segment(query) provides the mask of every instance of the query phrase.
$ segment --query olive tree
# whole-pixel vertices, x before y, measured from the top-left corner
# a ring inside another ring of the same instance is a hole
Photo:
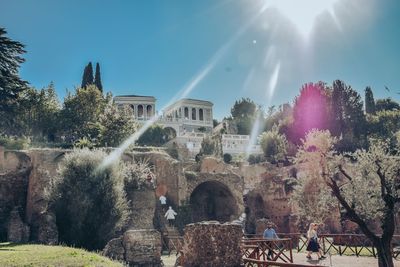
[[[318,175],[322,183],[337,200],[348,218],[357,224],[362,232],[368,237],[377,249],[379,267],[394,267],[391,251],[391,243],[395,229],[395,216],[398,211],[400,200],[400,153],[391,150],[387,141],[372,141],[368,150],[358,150],[354,153],[338,154],[332,149],[332,145],[335,141],[327,131],[311,131],[306,137],[296,156],[296,162],[305,164],[303,170],[311,175]],[[373,230],[367,222],[372,220],[378,222],[381,228],[379,232]],[[310,139],[320,140],[320,142],[305,146]]]

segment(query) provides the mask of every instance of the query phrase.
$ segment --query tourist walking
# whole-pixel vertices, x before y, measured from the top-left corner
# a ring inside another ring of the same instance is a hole
[[[169,223],[169,226],[173,226],[173,222],[175,219],[175,217],[177,214],[172,208],[170,205],[169,208],[165,214],[165,216],[167,219]]]
[[[309,229],[307,233],[307,242],[308,242],[306,250],[307,250],[307,259],[311,259],[311,253],[317,253],[319,260],[327,258],[323,255],[322,254],[320,250],[320,246],[318,242],[318,238],[317,234],[318,224],[316,223],[311,223],[309,227]]]
[[[278,237],[274,228],[273,229],[273,224],[270,222],[268,222],[267,227],[264,232],[263,235],[264,238],[267,239],[278,239]],[[273,242],[271,242],[270,245],[270,247],[268,251],[267,258],[268,260],[272,260],[273,256],[273,250],[272,246]]]

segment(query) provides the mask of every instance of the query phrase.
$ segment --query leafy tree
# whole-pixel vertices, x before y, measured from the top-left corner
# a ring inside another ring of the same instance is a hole
[[[287,152],[287,148],[288,144],[286,137],[278,132],[278,127],[274,126],[271,131],[265,132],[260,136],[260,143],[264,153],[266,159],[273,163],[277,162],[278,161],[284,160]]]
[[[17,41],[14,41],[4,35],[8,34],[4,28],[0,28],[0,112],[9,111],[13,106],[16,102],[18,98],[20,93],[27,88],[27,82],[20,79],[18,70],[20,66],[25,60],[20,56],[25,53],[24,45]]]
[[[342,155],[337,155],[333,149],[334,141],[327,132],[312,132],[313,138],[322,142],[303,145],[296,156],[296,162],[302,164],[303,170],[309,176],[319,176],[320,185],[326,186],[331,194],[336,198],[345,212],[345,216],[358,225],[360,229],[371,241],[377,249],[378,255],[378,262],[380,267],[394,267],[391,252],[391,242],[395,228],[395,215],[397,214],[400,200],[400,182],[399,178],[400,168],[400,154],[389,150],[389,143],[380,141],[372,142],[368,150],[358,150],[347,155],[352,159],[353,164]],[[372,220],[379,222],[381,227],[382,233],[375,232],[367,223]],[[310,211],[318,207],[329,209],[327,206],[323,207],[323,203],[318,202],[319,206],[315,202],[310,206],[299,206]],[[306,142],[311,138],[307,137]]]
[[[375,110],[376,110],[375,106],[375,102],[373,94],[371,87],[367,86],[365,90],[365,110],[367,114],[375,114]]]
[[[100,116],[104,111],[105,106],[109,102],[97,88],[93,85],[90,85],[86,88],[77,88],[74,94],[69,93],[64,100],[63,109],[62,107],[60,119],[63,126],[63,132],[68,140],[72,141],[77,140],[85,136],[91,139],[98,139],[101,131],[101,125],[99,122]]]
[[[337,80],[333,82],[331,102],[332,112],[332,124],[329,128],[335,136],[342,137],[337,144],[337,149],[340,151],[353,151],[357,148],[364,147],[366,142],[365,130],[366,121],[363,109],[363,103],[361,97],[358,92],[352,89],[351,86],[346,85],[343,81]]]
[[[106,155],[106,153],[98,150],[92,151],[84,149],[85,150],[76,150],[71,153],[67,154],[60,168],[60,174],[53,182],[49,190],[51,202],[56,214],[60,241],[69,245],[81,247],[91,250],[102,249],[108,241],[116,235],[126,223],[129,213],[128,201],[127,201],[124,190],[124,179],[122,166],[117,162],[102,170],[97,169],[100,164]]]
[[[306,133],[313,129],[329,129],[331,119],[331,115],[329,111],[329,98],[327,90],[324,83],[321,82],[317,83],[310,83],[303,85],[300,91],[300,95],[295,98],[293,110],[293,123],[290,127],[289,137],[292,142],[297,144],[306,134]]]
[[[85,66],[82,79],[81,88],[86,88],[90,85],[94,84],[93,71],[92,63],[90,61],[87,66]]]
[[[105,109],[103,114],[100,115],[100,123],[102,126],[100,136],[100,144],[104,146],[108,146],[117,147],[126,139],[136,131],[137,126],[132,115],[131,111],[127,106],[119,110],[113,102],[109,102]]]
[[[293,116],[293,110],[290,104],[286,103],[284,104],[279,106],[277,110],[275,106],[270,107],[267,113],[267,116],[265,122],[265,126],[264,131],[271,131],[274,125],[278,125],[280,132],[283,133],[287,130],[282,127],[292,120]]]
[[[161,125],[154,125],[148,129],[138,138],[137,143],[138,145],[143,146],[161,146],[168,142],[168,134],[165,130]]]
[[[25,53],[24,45],[5,36],[7,33],[5,29],[0,27],[0,118],[0,133],[7,134],[13,131],[14,125],[12,124],[18,123],[15,114],[18,110],[18,100],[20,95],[27,87],[27,82],[20,79],[18,71],[21,63],[25,61],[21,55]]]
[[[100,67],[99,63],[96,63],[96,67],[95,74],[94,83],[97,88],[101,91],[103,91],[103,88],[101,80]]]
[[[58,118],[61,107],[53,83],[51,82],[48,87],[40,90],[33,88],[28,89],[21,94],[19,114],[17,114],[19,127],[16,124],[16,128],[23,128],[21,134],[27,135],[39,140],[43,138],[47,139],[49,141],[54,141],[56,133],[58,129]]]
[[[231,108],[231,112],[232,118],[236,119],[237,118],[249,117],[253,117],[256,115],[257,107],[256,105],[251,99],[247,98],[243,98],[240,100],[235,102],[234,106]]]
[[[255,103],[251,100],[248,98],[243,98],[240,100],[235,102],[234,106],[231,109],[231,114],[233,123],[236,125],[237,130],[237,134],[248,135],[252,132],[253,125],[257,116],[257,107]]]
[[[250,135],[252,130],[255,119],[251,117],[243,117],[235,119],[235,122],[237,130],[237,134],[244,135]]]
[[[390,98],[386,98],[384,99],[378,99],[376,102],[376,111],[391,110],[400,110],[400,104]]]
[[[389,139],[393,137],[394,133],[400,130],[400,110],[388,110],[384,111],[378,111],[375,115],[371,115],[367,116],[368,126],[368,132],[370,136],[383,140]]]
[[[298,179],[298,183],[295,187],[290,201],[299,207],[298,212],[299,219],[298,221],[300,227],[305,229],[310,222],[315,221],[324,222],[332,215],[332,211],[337,209],[337,201],[334,201],[332,195],[324,183],[324,180],[321,174],[321,155],[329,154],[330,156],[334,156],[332,151],[336,140],[328,130],[313,130],[308,133],[300,146],[294,159],[297,169],[303,171],[305,174],[304,178]]]
[[[201,157],[201,156],[205,156],[207,155],[211,156],[222,157],[222,149],[221,136],[217,134],[218,135],[209,136],[205,137],[202,142],[200,151],[198,155]]]

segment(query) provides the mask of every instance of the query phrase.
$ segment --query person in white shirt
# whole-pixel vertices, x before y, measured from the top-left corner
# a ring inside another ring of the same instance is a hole
[[[175,217],[177,214],[172,208],[170,205],[169,208],[165,214],[165,218],[166,217],[168,221],[170,226],[173,226],[173,222],[175,219]]]
[[[167,200],[165,196],[163,195],[162,194],[159,198],[161,205],[166,205],[166,200]]]

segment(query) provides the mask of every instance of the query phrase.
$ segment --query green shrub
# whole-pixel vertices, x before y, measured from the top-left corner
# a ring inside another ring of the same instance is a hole
[[[83,149],[84,148],[90,148],[90,149],[94,147],[96,145],[93,142],[86,137],[82,137],[84,138],[81,138],[74,143],[74,147],[77,148]]]
[[[251,154],[250,156],[249,154],[248,161],[250,165],[256,164],[262,162],[263,162],[265,161],[265,157],[263,155],[259,154]]]
[[[264,132],[260,137],[260,143],[263,150],[265,156],[271,163],[275,163],[278,161],[284,160],[287,152],[288,143],[285,136],[279,133],[278,129],[275,125],[271,131]]]
[[[87,149],[82,150],[75,150],[66,156],[61,166],[59,175],[54,181],[53,186],[50,187],[50,198],[57,217],[57,225],[59,233],[59,241],[66,244],[74,246],[81,247],[91,250],[102,249],[105,245],[116,233],[122,229],[128,217],[128,203],[125,196],[124,187],[123,166],[117,162],[100,170],[99,166],[107,153],[97,150],[91,151]]]
[[[0,136],[0,146],[4,146],[7,149],[16,150],[20,150],[28,148],[30,144],[30,139],[21,137],[15,138],[4,136]]]
[[[231,154],[227,153],[226,152],[223,156],[223,158],[224,162],[228,164],[231,163],[232,159],[232,158]]]

